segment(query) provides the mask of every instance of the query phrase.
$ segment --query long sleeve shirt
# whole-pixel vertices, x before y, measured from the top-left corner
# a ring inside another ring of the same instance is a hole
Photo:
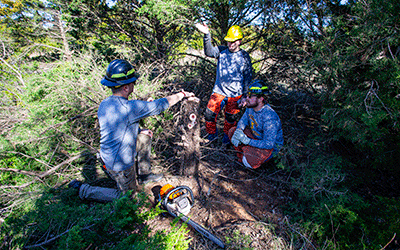
[[[136,142],[139,131],[139,121],[146,117],[159,114],[170,106],[166,98],[162,98],[151,102],[136,100],[129,100],[123,97],[116,96],[112,95],[101,102],[98,111],[98,116],[100,127],[100,155],[106,166],[106,168],[115,171],[123,171],[134,165],[136,152]]]
[[[227,46],[212,46],[210,34],[204,34],[204,51],[207,56],[218,59],[216,81],[212,92],[228,97],[236,97],[246,93],[252,78],[252,66],[250,57],[248,53],[241,49],[237,52],[231,53]]]
[[[263,149],[274,149],[274,154],[279,153],[280,148],[283,144],[283,135],[280,118],[274,110],[267,104],[260,110],[256,112],[253,108],[247,108],[241,119],[239,121],[236,128],[244,130],[246,126],[249,127],[256,139],[251,139],[249,145],[255,147]]]

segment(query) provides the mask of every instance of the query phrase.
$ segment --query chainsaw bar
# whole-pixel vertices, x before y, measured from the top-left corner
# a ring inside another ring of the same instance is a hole
[[[179,186],[171,190],[162,198],[161,203],[164,208],[174,217],[179,217],[183,221],[190,225],[192,227],[199,233],[205,237],[209,239],[220,247],[225,248],[225,243],[202,226],[192,220],[186,216],[189,212],[194,203],[194,199],[192,190],[186,186]]]

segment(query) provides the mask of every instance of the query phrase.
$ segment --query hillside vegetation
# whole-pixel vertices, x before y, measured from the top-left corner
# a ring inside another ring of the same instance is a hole
[[[233,152],[222,150],[219,144],[202,144],[202,164],[212,166],[215,172],[231,169],[240,176],[275,188],[265,201],[276,202],[269,212],[261,204],[253,218],[258,222],[247,227],[258,233],[246,233],[238,229],[247,223],[240,221],[226,221],[232,230],[218,230],[219,236],[223,236],[228,249],[261,249],[267,245],[275,249],[399,249],[400,166],[400,2],[396,0],[326,1],[279,0],[273,1],[180,0],[116,1],[111,5],[103,1],[81,0],[52,1],[22,0],[12,1],[0,0],[0,186],[0,249],[216,249],[215,245],[190,232],[187,226],[175,220],[167,230],[155,227],[161,220],[163,211],[149,201],[149,194],[143,190],[134,199],[122,198],[112,203],[102,204],[80,200],[75,191],[68,188],[68,183],[74,179],[84,180],[90,184],[111,187],[116,186],[100,170],[96,157],[99,146],[99,128],[96,115],[99,103],[111,93],[99,83],[109,62],[117,58],[125,59],[132,63],[140,75],[139,83],[135,88],[135,99],[161,98],[184,89],[192,92],[201,99],[200,110],[204,110],[215,80],[216,61],[204,56],[202,36],[194,27],[195,22],[203,21],[210,27],[215,45],[223,44],[223,38],[231,25],[239,24],[245,32],[242,48],[250,53],[256,78],[265,80],[271,90],[270,103],[282,119],[285,144],[277,158],[258,172],[246,171],[229,159]],[[166,175],[177,175],[176,166],[179,160],[174,147],[174,120],[179,113],[179,105],[159,115],[145,120],[140,124],[155,131],[152,159]],[[226,180],[241,183],[238,177],[227,176]],[[200,208],[209,209],[205,204],[200,202]],[[267,232],[271,237],[259,238]]]

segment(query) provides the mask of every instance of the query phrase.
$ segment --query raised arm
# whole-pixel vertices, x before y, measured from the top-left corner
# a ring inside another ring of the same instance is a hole
[[[220,49],[219,47],[215,47],[212,45],[211,38],[211,34],[209,29],[207,25],[200,23],[196,23],[195,26],[200,32],[204,34],[203,45],[204,43],[204,52],[206,56],[214,58],[218,58],[220,53]]]

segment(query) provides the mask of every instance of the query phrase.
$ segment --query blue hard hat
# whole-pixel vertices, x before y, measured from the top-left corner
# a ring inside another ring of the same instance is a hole
[[[138,78],[137,74],[135,74],[135,70],[131,64],[125,60],[119,59],[115,59],[117,60],[114,60],[109,64],[107,68],[105,77],[101,80],[101,84],[108,87],[115,87],[125,85],[133,82],[137,80]]]
[[[249,87],[248,92],[249,90],[249,95],[251,94],[264,95],[269,93],[268,88],[264,83],[262,80],[254,79],[256,80],[253,80]]]

